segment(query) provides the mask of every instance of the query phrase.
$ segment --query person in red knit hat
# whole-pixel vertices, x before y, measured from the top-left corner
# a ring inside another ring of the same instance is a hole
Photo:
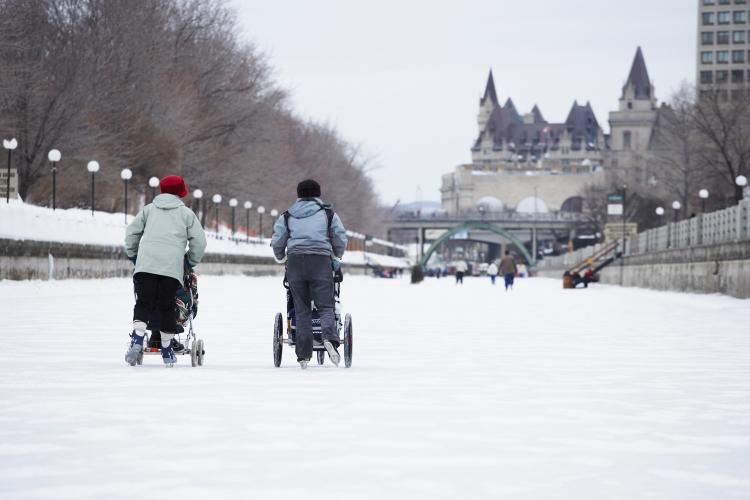
[[[161,194],[155,197],[152,203],[145,206],[128,226],[126,232],[126,254],[135,265],[134,281],[136,296],[130,345],[125,357],[127,364],[134,365],[143,348],[145,333],[149,319],[158,313],[161,335],[161,354],[164,362],[168,367],[177,362],[172,343],[176,330],[175,295],[182,282],[185,258],[193,268],[202,260],[206,245],[206,237],[197,216],[180,199],[188,194],[187,186],[182,176],[170,175],[163,178],[160,183]]]

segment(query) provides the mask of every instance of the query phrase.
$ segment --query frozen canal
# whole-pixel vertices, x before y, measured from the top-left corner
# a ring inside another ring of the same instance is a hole
[[[284,307],[284,290],[277,278],[208,277],[200,279],[201,306],[195,327],[206,342],[206,366],[193,369],[185,356],[174,370],[164,369],[158,357],[148,357],[143,367],[128,367],[123,362],[133,300],[129,280],[0,283],[4,348],[0,363],[0,498],[111,499],[119,498],[390,499],[750,499],[750,302],[715,296],[682,295],[611,287],[562,291],[559,280],[521,280],[513,294],[474,278],[460,288],[445,279],[411,287],[407,282],[348,277],[343,288],[344,309],[354,316],[355,346],[352,369],[312,366],[303,373],[287,349],[281,369],[273,368],[271,343],[273,314]]]

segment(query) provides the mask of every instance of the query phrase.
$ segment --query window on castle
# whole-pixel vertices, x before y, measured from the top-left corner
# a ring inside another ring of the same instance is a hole
[[[729,72],[726,70],[716,71],[716,82],[719,83],[726,83],[728,82]]]
[[[713,83],[713,72],[711,71],[701,71],[700,74],[700,80],[702,84],[709,84]]]
[[[734,30],[732,40],[733,38],[733,43],[738,44],[744,44],[746,39],[746,32],[744,31],[735,31]]]
[[[732,83],[743,83],[744,81],[744,70],[733,70],[731,74],[731,77]]]
[[[745,51],[743,50],[736,50],[732,51],[732,62],[737,63],[741,63],[745,62]]]
[[[627,131],[623,132],[623,148],[629,151],[632,147],[632,134],[630,131]]]
[[[715,1],[717,0],[704,0],[702,1],[703,5],[715,5]]]
[[[702,45],[713,45],[714,43],[714,33],[712,32],[702,32],[701,35]]]
[[[741,24],[747,23],[746,22],[747,18],[747,14],[744,10],[742,11],[734,11],[733,15],[734,23]]]
[[[702,14],[702,23],[704,26],[713,25],[715,24],[715,14],[712,12],[707,12]]]
[[[723,11],[718,13],[718,24],[722,25],[726,24],[730,24],[731,20],[731,13],[728,11]]]
[[[729,5],[731,2],[731,0],[719,0],[719,4],[722,5]]]
[[[728,31],[720,31],[718,32],[717,33],[717,44],[722,45],[724,45],[729,44],[730,40],[730,32]]]
[[[717,54],[717,63],[721,64],[725,64],[729,63],[729,51],[717,51],[716,56]]]

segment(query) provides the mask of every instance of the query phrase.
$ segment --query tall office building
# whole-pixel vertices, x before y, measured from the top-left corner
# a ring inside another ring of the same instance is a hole
[[[730,90],[745,87],[750,81],[750,25],[748,21],[750,14],[750,3],[746,0],[698,0],[699,6],[698,27],[697,78],[698,86],[701,90],[712,89]]]

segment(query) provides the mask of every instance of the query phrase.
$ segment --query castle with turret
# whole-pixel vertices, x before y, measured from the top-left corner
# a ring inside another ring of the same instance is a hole
[[[452,173],[444,175],[441,189],[443,210],[452,215],[474,211],[511,211],[526,212],[531,210],[539,212],[581,211],[583,206],[582,193],[588,185],[600,185],[605,182],[606,174],[626,170],[646,176],[649,148],[659,110],[653,86],[649,77],[643,53],[639,46],[622,90],[618,110],[609,113],[610,134],[604,134],[590,103],[573,103],[564,122],[548,122],[537,105],[529,112],[521,115],[510,97],[501,104],[491,70],[481,99],[477,118],[478,136],[471,148],[472,163],[458,166]]]

